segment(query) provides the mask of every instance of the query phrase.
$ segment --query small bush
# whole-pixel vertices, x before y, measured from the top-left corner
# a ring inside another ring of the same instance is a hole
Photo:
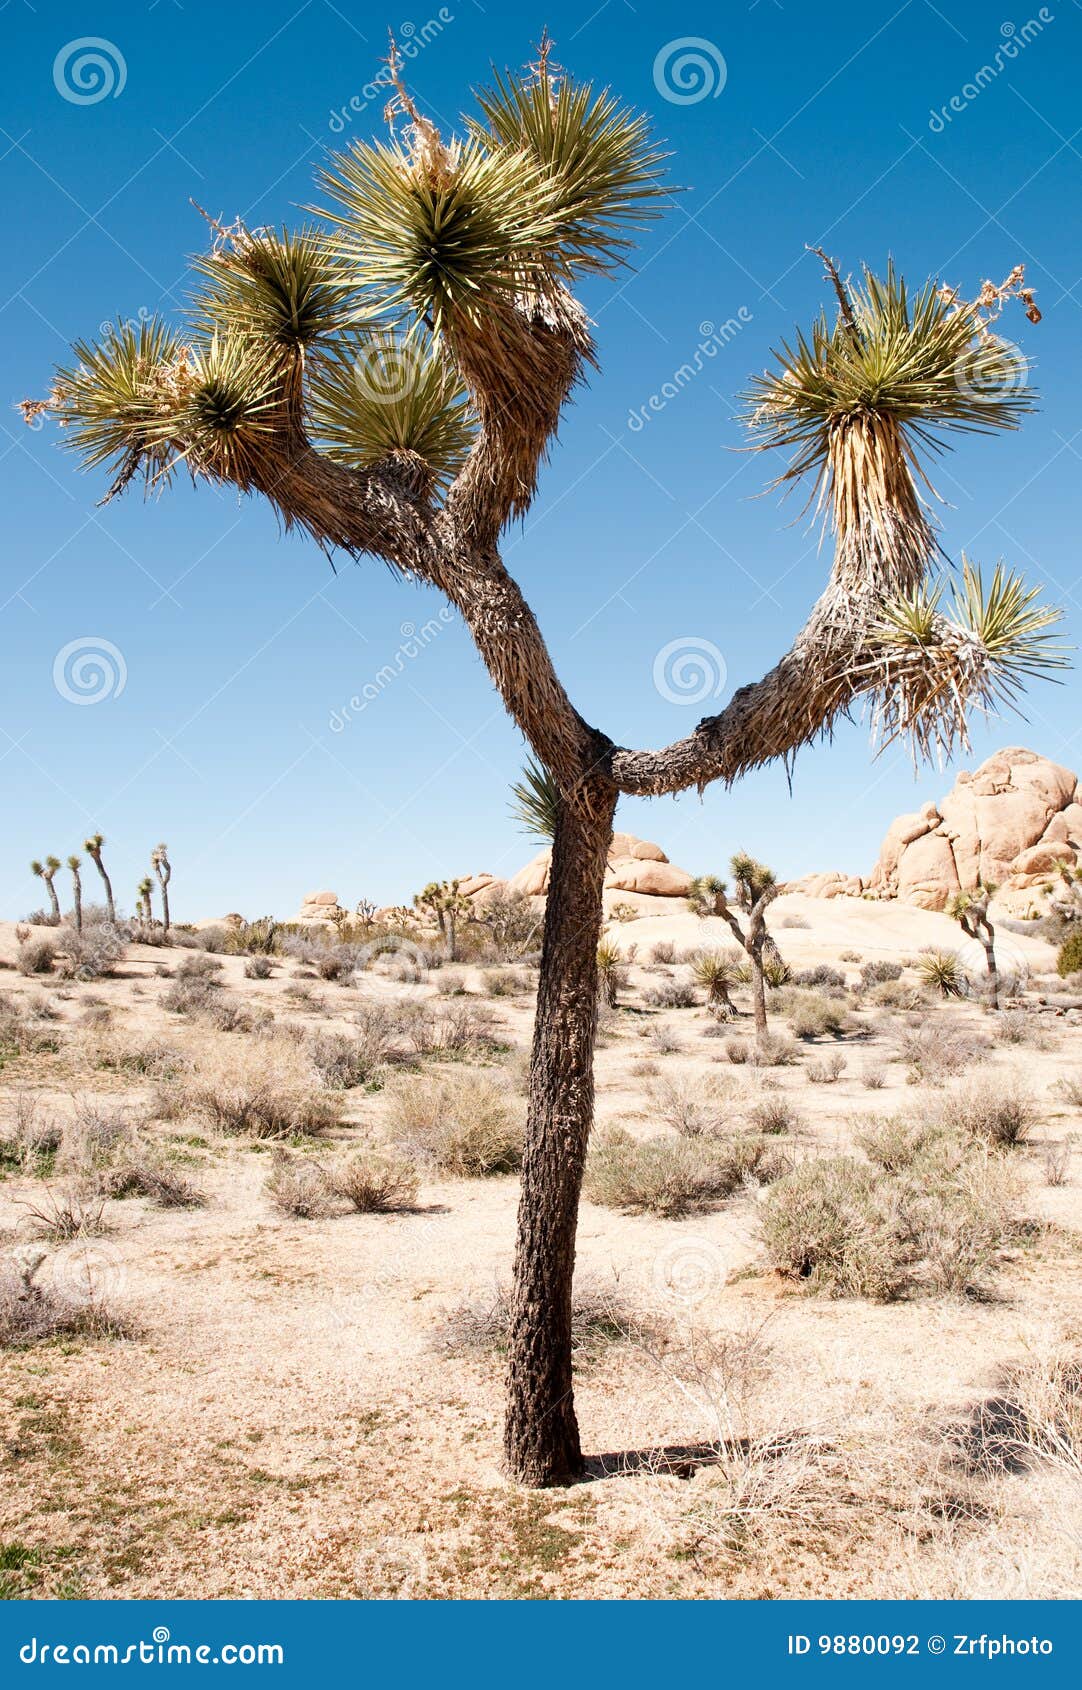
[[[82,933],[69,926],[62,928],[58,937],[65,955],[64,971],[85,982],[94,981],[112,976],[118,962],[123,958],[129,932],[106,922],[87,924],[85,920]]]
[[[895,982],[901,979],[903,972],[903,965],[884,959],[877,959],[864,964],[860,972],[862,986],[866,988],[885,983]]]
[[[162,1008],[172,1013],[187,1016],[197,1016],[203,1014],[213,1005],[216,993],[219,989],[216,984],[201,976],[177,977],[163,994],[161,1000]]]
[[[408,1155],[426,1161],[441,1172],[460,1177],[475,1177],[516,1172],[522,1163],[523,1123],[518,1109],[509,1101],[505,1089],[484,1075],[464,1073],[451,1076],[411,1076],[398,1082],[387,1097],[390,1139]]]
[[[924,999],[923,990],[918,986],[911,985],[899,979],[882,981],[868,989],[867,996],[870,1002],[878,1007],[911,1010],[916,1009]]]
[[[245,965],[244,972],[246,978],[254,980],[267,980],[273,975],[273,967],[269,956],[264,954],[257,954],[249,959]]]
[[[98,1181],[98,1190],[115,1200],[140,1195],[160,1208],[188,1209],[202,1206],[206,1200],[203,1192],[181,1173],[153,1151],[146,1149],[102,1172]]]
[[[876,1166],[889,1173],[897,1173],[914,1167],[943,1136],[943,1129],[933,1120],[926,1118],[907,1119],[900,1117],[890,1117],[870,1121],[855,1134],[855,1142]]]
[[[769,1258],[778,1272],[836,1296],[859,1296],[885,1302],[921,1291],[960,1295],[983,1294],[986,1277],[1012,1231],[1016,1189],[1003,1170],[978,1149],[960,1151],[938,1140],[901,1172],[889,1173],[847,1156],[812,1159],[778,1182],[771,1190],[762,1206],[762,1230]]]
[[[676,955],[676,947],[671,941],[657,942],[652,946],[651,955],[651,961],[658,965],[670,965],[674,963]]]
[[[832,988],[844,989],[846,985],[846,976],[842,971],[827,964],[822,963],[797,973],[793,976],[793,983],[796,987],[805,989]]]
[[[25,1200],[23,1204],[34,1235],[55,1244],[63,1244],[80,1238],[101,1236],[109,1229],[104,1217],[104,1198],[74,1187],[58,1190],[47,1188],[40,1200]]]
[[[643,1002],[651,1007],[671,1009],[682,1009],[694,1007],[696,1003],[695,991],[691,982],[687,980],[671,980],[645,988],[642,994]]]
[[[732,1105],[731,1094],[726,1087],[714,1081],[678,1080],[664,1080],[652,1089],[649,1100],[657,1116],[684,1137],[701,1137],[719,1132],[724,1126]]]
[[[766,1135],[779,1135],[799,1131],[804,1125],[804,1119],[799,1110],[784,1096],[765,1097],[749,1111],[749,1120],[758,1133]]]
[[[264,1184],[264,1193],[278,1210],[284,1214],[301,1219],[316,1219],[325,1217],[333,1211],[333,1199],[324,1171],[317,1165],[303,1158],[290,1157],[283,1152],[277,1152],[271,1171]]]
[[[1082,972],[1082,928],[1066,936],[1060,947],[1057,958],[1057,973],[1064,978],[1069,978],[1073,975]]]
[[[403,1156],[367,1148],[327,1169],[327,1182],[333,1192],[347,1201],[355,1211],[365,1213],[385,1213],[411,1209],[415,1206],[419,1188],[419,1179],[416,1167]]]
[[[15,1350],[58,1339],[75,1337],[102,1338],[125,1336],[125,1327],[100,1300],[64,1295],[52,1288],[38,1283],[37,1275],[45,1258],[44,1253],[21,1263],[0,1264],[0,1349]]]
[[[374,1015],[368,1015],[355,1036],[337,1033],[317,1033],[307,1042],[309,1055],[324,1084],[333,1091],[378,1086],[381,1082],[390,1040],[389,1027]]]
[[[16,957],[16,965],[20,973],[27,977],[50,974],[57,954],[57,941],[52,935],[39,935],[29,937],[18,946]]]
[[[819,993],[811,992],[785,992],[782,1002],[791,1031],[796,1038],[808,1039],[841,1034],[848,1024],[849,1018],[844,1004]]]
[[[886,1071],[884,1067],[877,1065],[870,1065],[863,1068],[860,1077],[862,1086],[868,1090],[878,1090],[884,1088],[886,1081]]]
[[[196,980],[213,980],[222,970],[224,966],[219,957],[199,952],[193,952],[183,958],[176,972],[176,978],[187,981]]]
[[[981,1083],[968,1086],[956,1092],[944,1102],[941,1118],[969,1136],[997,1148],[1011,1148],[1026,1141],[1037,1119],[1037,1111],[1031,1097],[1019,1080],[990,1076]]]
[[[751,1045],[747,1058],[749,1064],[759,1067],[787,1066],[794,1064],[798,1060],[799,1048],[794,1038],[787,1034],[768,1032],[765,1036]]]
[[[810,928],[810,923],[807,918],[799,914],[789,914],[781,918],[777,924],[780,929],[796,930]]]
[[[783,1164],[765,1139],[748,1136],[722,1140],[667,1137],[640,1140],[618,1127],[598,1136],[587,1160],[583,1190],[590,1202],[631,1213],[651,1213],[670,1218],[710,1209],[732,1195],[747,1180],[765,1181],[778,1175]]]
[[[846,1061],[839,1051],[820,1059],[809,1063],[805,1073],[810,1084],[829,1084],[837,1082],[846,1067]]]
[[[482,976],[483,988],[490,997],[510,997],[524,995],[533,989],[533,983],[529,975],[522,969],[509,969],[505,967],[486,969]]]
[[[939,1025],[924,1021],[902,1031],[899,1040],[899,1055],[908,1066],[910,1083],[928,1082],[937,1084],[948,1078],[962,1073],[967,1068],[982,1059],[989,1048],[988,1042],[981,1034],[963,1026],[946,1023]]]

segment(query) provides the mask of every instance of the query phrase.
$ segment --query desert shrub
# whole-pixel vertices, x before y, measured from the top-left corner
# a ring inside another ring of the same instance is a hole
[[[962,1073],[969,1067],[983,1059],[989,1048],[988,1042],[981,1033],[959,1024],[923,1021],[901,1031],[898,1041],[899,1058],[907,1064],[910,1083],[928,1082],[935,1084]]]
[[[182,980],[214,980],[225,966],[218,957],[199,952],[195,952],[183,958],[176,971],[176,978]]]
[[[912,1010],[918,1007],[924,998],[923,989],[918,985],[909,984],[900,979],[882,981],[868,989],[866,994],[870,1002],[878,1007]]]
[[[116,1200],[141,1195],[160,1208],[188,1209],[202,1206],[206,1201],[204,1193],[182,1173],[149,1147],[139,1147],[131,1156],[118,1160],[113,1166],[103,1169],[97,1180],[98,1190],[103,1194]]]
[[[970,983],[960,958],[956,952],[929,949],[921,953],[916,962],[916,971],[921,983],[944,998],[960,998],[969,995]]]
[[[908,1118],[894,1116],[868,1121],[855,1135],[855,1142],[876,1166],[890,1174],[913,1168],[944,1135],[944,1129],[933,1119],[927,1116]]]
[[[349,947],[341,947],[333,951],[319,955],[313,959],[318,976],[323,981],[349,985],[356,971],[355,952]],[[420,978],[419,971],[416,976]]]
[[[193,1115],[226,1134],[243,1134],[264,1139],[283,1139],[298,1135],[319,1135],[338,1123],[341,1102],[337,1095],[321,1088],[320,1078],[307,1053],[293,1039],[269,1037],[254,1045],[210,1050],[202,1059],[198,1072],[164,1084],[158,1090],[155,1108],[161,1119],[175,1119]]]
[[[998,1165],[976,1148],[960,1151],[937,1140],[901,1172],[890,1173],[849,1156],[812,1159],[779,1181],[768,1194],[761,1209],[763,1235],[769,1259],[779,1272],[835,1296],[859,1296],[885,1302],[920,1291],[955,1294],[981,1294],[988,1274],[1013,1229],[1016,1189]]]
[[[674,1009],[690,1008],[695,1006],[696,1000],[694,988],[690,980],[669,980],[645,988],[642,994],[643,1002],[652,1007]]]
[[[388,1127],[390,1140],[405,1153],[447,1174],[460,1177],[483,1176],[514,1172],[522,1165],[523,1125],[521,1113],[508,1097],[505,1089],[484,1075],[461,1073],[452,1075],[422,1075],[403,1077],[388,1093]]]
[[[375,1013],[369,1012],[360,1020],[356,1035],[327,1032],[317,1033],[309,1039],[307,1048],[313,1064],[326,1087],[336,1091],[379,1086],[391,1039],[390,1026]]]
[[[172,1078],[189,1066],[189,1059],[175,1046],[157,1036],[146,1036],[133,1041],[123,1030],[108,1028],[103,1032],[93,1025],[92,1031],[79,1038],[80,1054],[90,1066],[111,1072],[160,1080]]]
[[[1064,978],[1068,978],[1075,974],[1082,972],[1082,927],[1069,933],[1060,946],[1057,957],[1057,973]]]
[[[849,1016],[843,1003],[819,993],[792,990],[783,994],[779,1005],[786,1014],[791,1032],[798,1039],[808,1039],[831,1035],[836,1036],[842,1033],[848,1024]]]
[[[762,971],[766,985],[776,990],[788,985],[792,980],[792,972],[788,964],[778,956],[764,961]]]
[[[674,963],[676,955],[675,945],[671,941],[656,942],[651,948],[651,961],[658,965],[670,965]]]
[[[312,1162],[302,1157],[292,1157],[282,1151],[276,1151],[271,1171],[264,1184],[264,1194],[281,1213],[300,1219],[316,1219],[325,1217],[333,1211],[334,1203],[324,1170]]]
[[[647,1041],[652,1051],[659,1055],[674,1054],[680,1051],[683,1047],[680,1040],[671,1029],[656,1025],[650,1027],[647,1034]]]
[[[864,1066],[861,1072],[860,1079],[862,1086],[868,1090],[878,1090],[883,1088],[886,1082],[886,1071],[883,1066],[873,1064]]]
[[[651,1090],[649,1101],[658,1117],[684,1137],[700,1137],[720,1132],[731,1112],[732,1099],[730,1090],[715,1080],[699,1080],[682,1079],[662,1081]]]
[[[1032,1098],[1019,1079],[1013,1077],[989,1076],[982,1081],[960,1088],[943,1100],[938,1116],[945,1126],[951,1124],[964,1134],[997,1148],[1010,1148],[1025,1142],[1039,1115]]]
[[[752,1044],[749,1049],[747,1060],[750,1065],[760,1067],[786,1066],[794,1064],[798,1060],[799,1048],[794,1038],[788,1034],[768,1031],[766,1035]]]
[[[481,908],[479,913],[497,958],[503,961],[520,960],[535,944],[541,928],[541,918],[527,896],[517,892],[492,897]]]
[[[1082,1109],[1082,1078],[1076,1077],[1062,1077],[1056,1085],[1057,1092],[1067,1103],[1073,1107]]]
[[[796,987],[805,989],[836,988],[844,989],[847,980],[844,972],[828,964],[821,963],[810,968],[800,971],[793,976],[793,983]]]
[[[28,977],[51,973],[58,949],[56,937],[49,935],[32,935],[18,945],[16,956],[16,965],[20,973]]]
[[[114,973],[117,963],[123,958],[129,935],[127,929],[115,926],[105,921],[87,924],[85,917],[82,933],[68,925],[60,930],[58,937],[64,953],[63,973],[85,982],[108,978]]]
[[[172,1013],[187,1016],[197,1016],[207,1011],[213,1003],[215,994],[219,989],[216,983],[200,976],[175,978],[161,998],[162,1008]]]
[[[749,1120],[756,1132],[765,1135],[782,1135],[800,1130],[804,1124],[804,1119],[800,1112],[789,1099],[779,1095],[764,1097],[749,1110]]]
[[[1077,1139],[1075,1134],[1067,1133],[1059,1144],[1051,1143],[1045,1145],[1043,1159],[1045,1182],[1049,1187],[1062,1187],[1070,1182],[1070,1168]]]
[[[256,954],[247,961],[244,970],[245,977],[254,980],[265,980],[271,977],[273,973],[273,968],[270,958],[267,954]]]
[[[134,1145],[136,1137],[136,1124],[130,1115],[106,1101],[82,1098],[77,1100],[72,1118],[64,1124],[57,1156],[57,1165],[63,1171],[78,1174],[85,1174],[113,1163]]]
[[[827,1056],[809,1063],[806,1070],[806,1077],[811,1084],[831,1084],[837,1081],[846,1068],[846,1061],[840,1052],[834,1052]]]
[[[415,1206],[419,1188],[419,1176],[412,1162],[402,1155],[366,1148],[327,1169],[326,1176],[330,1189],[349,1203],[354,1210],[365,1213],[383,1213],[410,1209]]]
[[[101,1299],[64,1294],[39,1282],[37,1276],[45,1257],[43,1252],[18,1262],[0,1265],[0,1349],[15,1350],[61,1338],[79,1337],[96,1338],[121,1337],[127,1332],[124,1323],[111,1313]]]
[[[863,953],[850,949],[839,952],[839,960],[859,964],[863,959]]]
[[[529,975],[520,969],[492,968],[485,971],[482,976],[483,988],[488,995],[494,997],[510,997],[522,995],[532,990],[533,983]]]
[[[56,1245],[70,1242],[80,1238],[100,1236],[109,1230],[104,1214],[105,1198],[79,1185],[73,1184],[59,1188],[47,1187],[39,1197],[23,1200],[22,1205],[34,1236]]]
[[[899,981],[903,973],[902,964],[884,959],[875,959],[863,965],[860,972],[861,983],[866,989],[880,984]]]
[[[807,918],[802,915],[793,913],[782,917],[778,923],[778,928],[793,930],[810,929],[810,923]]]
[[[623,1129],[611,1128],[596,1138],[587,1160],[583,1193],[595,1204],[632,1213],[652,1213],[671,1218],[710,1209],[733,1194],[746,1180],[763,1183],[781,1173],[782,1166],[776,1152],[765,1139],[748,1135],[725,1139],[711,1138],[661,1137],[639,1140]]]

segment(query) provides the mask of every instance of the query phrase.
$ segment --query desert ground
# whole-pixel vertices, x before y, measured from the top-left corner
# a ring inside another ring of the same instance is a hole
[[[526,1493],[500,1473],[503,1299],[510,1275],[534,966],[477,955],[427,968],[392,951],[340,968],[329,937],[296,942],[293,955],[208,954],[197,932],[169,946],[131,942],[100,977],[20,970],[19,955],[49,930],[0,925],[0,1385],[0,1587],[8,1596],[525,1598],[1064,1597],[1082,1593],[1082,1157],[1082,1014],[1055,973],[1054,947],[1021,931],[1002,932],[1005,1008],[944,996],[920,977],[921,953],[962,948],[955,922],[896,903],[785,895],[770,910],[770,929],[796,982],[770,989],[768,1060],[755,1061],[747,986],[734,988],[735,1017],[719,1019],[691,975],[695,951],[733,948],[723,921],[680,913],[609,923],[625,960],[598,1033],[598,1120],[580,1223],[577,1400],[589,1475],[566,1490]],[[815,1259],[784,1219],[797,1204]]]

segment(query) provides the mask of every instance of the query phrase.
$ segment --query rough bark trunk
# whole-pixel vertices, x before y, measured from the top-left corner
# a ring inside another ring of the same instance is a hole
[[[989,995],[991,1007],[998,1010],[999,1006],[999,983],[998,968],[994,948],[994,930],[989,926],[986,933],[982,935],[982,942],[986,957]]]
[[[50,902],[54,925],[61,925],[61,911],[58,896],[55,890],[51,876],[45,875],[44,880]]]
[[[757,1040],[761,1041],[766,1038],[768,1028],[765,995],[765,986],[761,950],[750,952],[751,990],[753,1005],[755,1031]]]
[[[530,1094],[518,1222],[510,1328],[505,1453],[509,1473],[524,1484],[541,1487],[565,1483],[580,1475],[583,1464],[572,1391],[571,1307],[578,1205],[594,1100],[593,1059],[598,993],[597,947],[602,920],[602,891],[617,793],[606,786],[593,786],[560,805],[553,849],[545,921],[530,1078]]]
[[[116,926],[116,918],[114,897],[110,879],[108,874],[99,858],[94,857],[95,866],[103,883],[106,901],[107,918],[110,925]]]

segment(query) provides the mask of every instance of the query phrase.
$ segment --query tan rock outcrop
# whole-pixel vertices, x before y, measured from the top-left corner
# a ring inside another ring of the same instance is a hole
[[[975,772],[961,771],[951,792],[936,805],[926,804],[919,813],[898,817],[888,830],[867,886],[876,896],[901,900],[932,910],[944,910],[955,892],[982,883],[996,885],[1000,904],[1009,909],[1027,909],[1035,903],[1033,895],[1055,872],[1056,861],[1082,862],[1082,798],[1075,773],[1025,748],[1008,747],[986,760]]]

